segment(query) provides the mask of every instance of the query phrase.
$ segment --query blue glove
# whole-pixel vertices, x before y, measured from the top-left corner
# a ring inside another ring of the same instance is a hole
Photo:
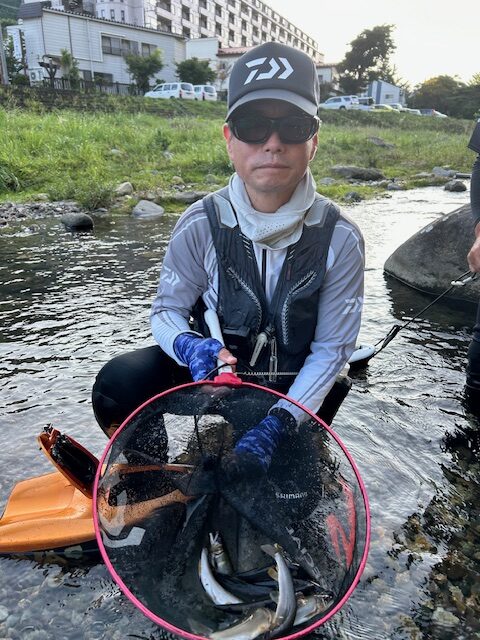
[[[264,471],[267,471],[272,459],[273,454],[278,446],[286,429],[285,423],[276,415],[267,415],[259,424],[248,431],[236,444],[234,449],[234,453],[240,456],[247,454],[250,456],[255,456]]]
[[[217,357],[223,346],[218,340],[211,338],[202,338],[196,335],[189,333],[181,333],[176,338],[173,345],[175,353],[180,360],[189,367],[192,377],[194,381],[205,380],[207,376],[217,365]]]

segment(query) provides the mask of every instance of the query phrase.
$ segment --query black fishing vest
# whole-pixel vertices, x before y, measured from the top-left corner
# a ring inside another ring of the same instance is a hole
[[[290,384],[310,352],[310,345],[313,340],[317,323],[319,297],[325,274],[327,257],[333,231],[339,216],[339,210],[334,204],[317,196],[308,214],[316,207],[321,208],[318,216],[319,222],[310,226],[304,224],[302,235],[297,242],[289,247],[270,304],[267,302],[252,243],[240,230],[238,223],[232,228],[221,223],[223,207],[232,208],[228,196],[228,187],[217,192],[204,198],[203,203],[209,221],[217,257],[219,285],[217,311],[226,347],[238,358],[237,371],[243,375],[253,375],[262,382]],[[197,308],[194,312],[196,324],[204,332],[205,328]]]

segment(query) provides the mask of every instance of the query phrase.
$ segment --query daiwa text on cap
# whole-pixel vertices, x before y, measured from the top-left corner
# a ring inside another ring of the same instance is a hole
[[[265,99],[272,99],[281,100],[292,104],[309,115],[316,115],[320,98],[319,82],[314,61],[307,54],[286,45],[275,42],[269,42],[253,48],[238,59],[233,66],[229,82],[227,120],[237,108],[253,101]]]

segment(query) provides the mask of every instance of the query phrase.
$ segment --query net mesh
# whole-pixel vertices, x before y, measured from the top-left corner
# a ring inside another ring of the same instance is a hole
[[[344,598],[361,571],[366,552],[368,519],[366,504],[357,475],[344,450],[322,422],[309,414],[297,433],[285,436],[266,475],[230,478],[224,464],[240,436],[259,422],[278,400],[278,394],[245,382],[237,386],[204,383],[186,385],[156,397],[130,417],[110,442],[99,470],[96,497],[97,531],[100,547],[120,587],[155,621],[181,633],[217,638],[240,625],[258,625],[259,636],[280,625],[276,612],[291,595],[288,584],[293,584],[296,614],[282,637],[322,623]],[[272,546],[288,567],[286,583],[277,556],[272,557]]]

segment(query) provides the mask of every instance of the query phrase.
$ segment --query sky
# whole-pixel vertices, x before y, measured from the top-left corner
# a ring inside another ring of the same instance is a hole
[[[480,0],[460,0],[458,4],[441,0],[361,0],[356,1],[350,0],[265,0],[267,4],[315,39],[326,63],[335,63],[343,59],[351,41],[364,30],[385,24],[395,25],[392,35],[397,48],[391,59],[397,70],[397,76],[409,83],[412,87],[434,76],[443,75],[457,76],[461,81],[468,82],[474,74],[480,72]]]

